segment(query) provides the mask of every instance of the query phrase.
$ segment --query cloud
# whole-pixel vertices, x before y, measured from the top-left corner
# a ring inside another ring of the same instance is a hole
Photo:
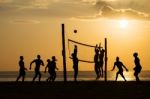
[[[37,24],[41,22],[36,20],[23,19],[14,19],[16,20],[12,20],[11,23],[14,24]]]
[[[0,6],[5,6],[7,9],[7,7],[11,7],[15,9],[15,10],[17,9],[21,9],[25,8],[23,9],[32,8],[39,8],[43,9],[47,8],[53,3],[57,3],[61,0],[0,0],[0,4],[2,4]]]
[[[11,3],[13,1],[11,0],[0,0],[0,4],[7,3]]]
[[[102,18],[113,19],[125,18],[133,20],[150,20],[150,18],[149,14],[135,10],[130,8],[126,9],[115,9],[109,6],[104,6],[104,7],[100,9],[99,13],[96,14],[91,16],[80,16],[75,18],[84,19],[89,19],[87,20],[92,19],[98,19]]]
[[[91,15],[95,13],[95,9],[91,8],[94,6],[89,4],[84,3],[79,0],[76,1],[72,0],[65,0],[65,2],[64,2],[57,0],[53,0],[53,2],[49,0],[45,0],[45,2],[40,1],[42,0],[35,0],[37,1],[30,0],[33,2],[27,2],[23,4],[21,4],[17,2],[17,4],[14,4],[18,7],[16,11],[18,12],[18,16],[20,14],[26,16],[43,17],[54,17],[69,18],[74,16],[75,17],[84,15],[83,16]],[[48,2],[49,1],[51,2]]]
[[[19,10],[20,9],[30,9],[28,8],[32,9],[30,8],[36,8],[41,9],[39,8],[44,9],[49,8],[47,7],[51,4],[50,0],[14,0],[12,3],[13,6],[17,6]]]
[[[140,19],[145,20],[150,19],[149,15],[143,12],[138,11],[130,8],[126,9],[115,9],[109,6],[104,6],[101,10],[99,14],[96,16],[98,17],[113,18],[117,19],[118,18],[126,17],[130,19]]]
[[[86,19],[88,20],[93,19],[97,19],[104,18],[111,19],[126,18],[134,20],[150,20],[150,17],[148,12],[141,11],[136,9],[137,8],[135,4],[134,6],[136,7],[131,6],[127,6],[123,8],[116,6],[113,5],[118,5],[118,3],[120,4],[125,3],[125,5],[128,3],[128,5],[131,5],[131,0],[125,0],[129,2],[126,3],[124,2],[120,3],[119,0],[96,0],[93,6],[95,9],[95,10],[99,11],[97,13],[92,15],[93,16],[88,15],[90,16],[81,16],[75,17],[81,19]],[[90,0],[85,0],[86,2]],[[145,3],[144,1],[143,5]],[[133,8],[130,8],[131,7]]]
[[[64,18],[72,18],[72,17],[81,19],[86,19],[91,20],[89,19],[106,18],[113,19],[117,18],[126,17],[132,19],[146,20],[150,20],[149,16],[150,10],[148,10],[148,8],[150,9],[150,7],[141,7],[139,2],[136,2],[140,0],[136,0],[93,0],[0,0],[0,17],[4,16],[7,17],[13,16],[14,17],[38,17],[57,18],[55,17]],[[144,2],[140,1],[142,5],[145,4],[146,4],[146,0],[142,1]],[[142,9],[146,9],[147,13],[146,11]]]
[[[34,1],[31,0],[31,5],[34,9],[34,7],[37,8],[47,9],[48,7],[51,3],[49,0],[32,0]]]
[[[98,0],[82,0],[83,3],[89,3],[94,5],[97,1]]]

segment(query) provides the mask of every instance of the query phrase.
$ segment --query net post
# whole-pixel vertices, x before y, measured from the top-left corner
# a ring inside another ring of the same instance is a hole
[[[66,25],[62,24],[62,49],[63,63],[63,68],[64,78],[64,82],[68,81],[67,80],[67,76],[66,67],[66,55],[65,42],[65,26]]]
[[[105,82],[107,82],[107,38],[105,38]]]

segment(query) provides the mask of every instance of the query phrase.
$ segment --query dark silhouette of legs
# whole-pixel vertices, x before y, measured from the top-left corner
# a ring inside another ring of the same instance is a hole
[[[53,81],[55,81],[56,77],[56,73],[55,71]]]
[[[99,72],[100,70],[100,76],[103,77],[103,67],[101,65]]]
[[[51,76],[46,79],[47,82],[51,80]]]
[[[35,80],[38,74],[36,73],[32,81],[36,81]]]
[[[125,81],[126,81],[125,76],[124,78],[123,72],[119,72],[119,70],[116,74],[116,82],[119,74],[120,74]]]
[[[136,76],[136,81],[139,82],[140,81],[138,76]]]
[[[102,78],[103,76],[103,67],[101,67],[102,73]]]
[[[99,67],[100,77],[103,77],[103,61],[100,61],[99,63]]]
[[[99,69],[98,64],[95,64],[95,68],[96,76],[97,74],[96,80],[98,80],[100,76],[100,72]]]
[[[118,77],[119,72],[117,72],[116,75],[116,82]]]
[[[24,82],[25,76],[23,74],[22,78],[22,82]]]
[[[51,81],[53,78],[52,74],[49,79]]]
[[[125,77],[124,77],[123,73],[120,73],[120,74],[125,81],[126,81]]]
[[[24,82],[25,74],[25,72],[24,71],[20,71],[19,75],[16,80],[18,83],[18,81],[22,76],[22,82]]]
[[[16,80],[18,83],[18,81],[21,77],[20,73]]]
[[[41,73],[39,71],[39,83],[41,79]]]
[[[136,73],[135,71],[134,75],[136,79],[137,83],[138,82],[140,81],[138,75],[137,71]]]
[[[78,69],[74,69],[74,81],[77,81]]]
[[[46,80],[47,82],[51,80],[51,72],[49,70],[49,76]]]
[[[41,74],[38,70],[37,72],[36,70],[35,75],[32,81],[36,81],[35,80],[39,74],[39,83],[41,79]]]
[[[47,79],[47,81],[51,81],[53,78],[53,72],[51,70],[49,73],[50,75]]]
[[[53,83],[55,81],[56,77],[56,72],[53,72],[50,78],[52,81]]]

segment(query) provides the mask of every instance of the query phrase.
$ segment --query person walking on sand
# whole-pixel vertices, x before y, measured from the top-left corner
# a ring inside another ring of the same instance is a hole
[[[56,71],[54,70],[58,70],[56,63],[57,60],[55,56],[52,56],[51,66],[50,70],[51,74],[49,75],[51,75],[50,79],[54,82],[55,81],[57,74],[56,76]]]
[[[48,67],[48,72],[50,76],[48,77],[46,81],[50,81],[51,79],[51,69],[52,71],[51,66],[52,68],[51,64],[51,60],[49,59],[47,59],[47,64],[45,68],[45,73],[46,73]]]
[[[31,71],[31,67],[34,62],[35,64],[35,76],[34,76],[33,80],[34,82],[36,78],[39,74],[39,83],[41,79],[40,66],[40,65],[44,66],[44,63],[42,59],[41,61],[41,56],[39,55],[37,55],[37,59],[33,60],[30,64],[30,68],[29,68]]]
[[[118,72],[116,74],[116,80],[117,82],[118,74],[120,74],[122,76],[125,81],[126,81],[126,80],[123,74],[123,68],[122,68],[123,66],[126,70],[127,72],[128,70],[120,60],[119,62],[119,57],[116,57],[116,62],[114,62],[114,65],[112,71],[116,68],[114,67],[117,66],[118,70]]]
[[[134,60],[135,65],[134,70],[134,75],[136,79],[136,82],[139,82],[140,81],[138,76],[141,71],[142,67],[140,63],[140,59],[138,57],[138,53],[135,52],[133,55],[135,59]]]
[[[22,82],[24,82],[25,77],[26,73],[25,70],[27,70],[24,65],[24,60],[23,62],[24,58],[23,56],[20,56],[19,67],[20,67],[19,74],[19,75],[16,80],[17,82],[22,76]]]

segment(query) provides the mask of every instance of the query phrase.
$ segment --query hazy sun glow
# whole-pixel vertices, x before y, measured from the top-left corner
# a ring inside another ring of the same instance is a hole
[[[120,20],[119,22],[119,26],[122,28],[126,28],[128,25],[128,21],[126,20]]]

